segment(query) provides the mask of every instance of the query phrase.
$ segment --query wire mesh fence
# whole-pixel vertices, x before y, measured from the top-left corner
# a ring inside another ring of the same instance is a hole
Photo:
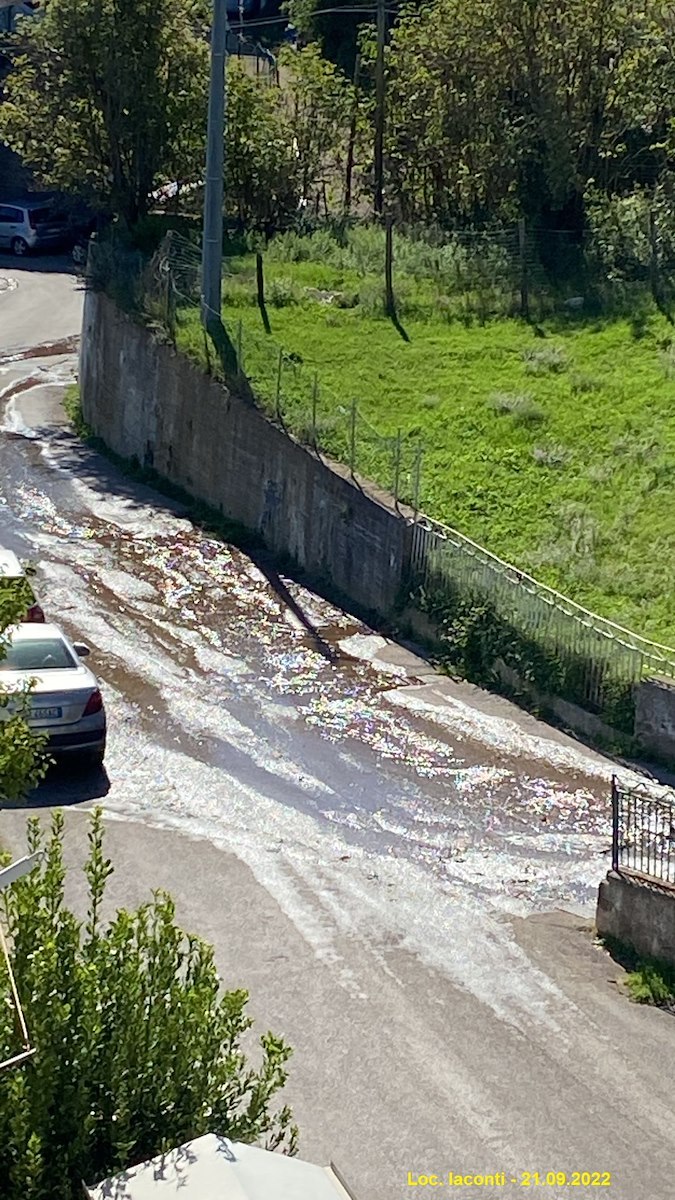
[[[137,313],[212,372],[232,382],[246,382],[263,410],[290,434],[314,452],[346,465],[355,479],[375,480],[395,501],[419,509],[423,452],[422,444],[402,429],[393,434],[383,434],[365,417],[356,398],[339,397],[323,385],[317,372],[303,364],[296,355],[277,344],[271,336],[255,329],[224,303],[223,324],[229,354],[221,357],[204,332],[201,321],[199,292],[200,250],[177,235],[169,234],[149,263],[136,253],[123,253],[108,244],[91,244],[88,271],[89,285],[103,289],[124,308]],[[224,270],[225,285],[237,275],[226,260]]]
[[[629,787],[623,785],[614,777],[612,783],[612,870],[617,871],[626,870],[646,878],[675,885],[675,793],[668,791],[658,797],[643,786]]]
[[[518,683],[545,696],[560,696],[604,718],[610,726],[632,735],[634,722],[634,686],[648,674],[675,678],[675,650],[650,641],[589,611],[484,549],[457,531],[421,515],[415,520],[411,540],[409,585],[412,593],[427,599],[427,611],[438,614],[468,606],[487,617],[475,632],[486,664],[498,660],[517,677]]]
[[[405,591],[433,617],[442,617],[456,647],[462,642],[464,668],[479,661],[483,679],[494,675],[495,664],[540,696],[560,696],[599,715],[610,727],[633,734],[635,685],[649,673],[675,678],[675,650],[649,641],[585,609],[484,549],[457,531],[419,513],[424,456],[423,444],[404,430],[384,434],[366,418],[356,398],[335,395],[323,385],[318,373],[243,316],[240,304],[227,306],[228,284],[236,290],[241,283],[238,261],[225,262],[223,321],[225,350],[219,350],[207,337],[200,320],[200,248],[175,234],[168,235],[150,262],[106,244],[92,246],[88,269],[90,285],[103,288],[124,307],[134,310],[208,370],[248,388],[258,404],[281,427],[315,453],[345,465],[355,479],[372,480],[391,496],[411,526]],[[498,249],[504,267],[499,287],[520,287],[524,260],[504,241]],[[480,258],[480,238],[466,255],[456,254],[455,271],[474,270],[473,254]],[[248,300],[253,314],[256,298],[254,290]]]

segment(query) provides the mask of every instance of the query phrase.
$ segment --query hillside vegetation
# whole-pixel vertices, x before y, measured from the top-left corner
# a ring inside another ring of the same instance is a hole
[[[369,270],[366,254],[355,269],[353,256],[321,254],[321,262],[289,260],[289,242],[271,246],[266,265],[267,312],[272,332],[266,337],[256,301],[254,256],[230,259],[224,290],[224,320],[234,342],[241,340],[246,375],[272,412],[279,392],[281,414],[292,431],[309,440],[314,376],[318,381],[316,428],[321,448],[349,462],[351,405],[357,402],[356,468],[387,487],[392,485],[392,439],[402,431],[402,485],[410,497],[415,447],[423,446],[419,505],[431,516],[448,524],[600,614],[666,644],[675,644],[675,597],[672,592],[672,547],[675,543],[675,340],[669,322],[636,293],[633,316],[587,315],[560,306],[558,313],[533,326],[514,316],[475,318],[456,294],[441,304],[434,284],[398,274],[399,317],[408,342],[383,314],[381,276]],[[203,342],[195,310],[185,310],[179,323],[178,345],[203,360]],[[492,305],[506,307],[505,293],[493,290]]]
[[[256,306],[253,256],[231,259],[224,311],[233,343],[242,329],[246,372],[263,399],[301,436],[315,435],[326,450],[389,487],[401,430],[400,484],[407,499],[417,492],[416,447],[425,447],[419,499],[425,509],[608,617],[675,643],[671,582],[675,272],[675,16],[660,0],[630,6],[621,0],[431,0],[387,3],[385,36],[376,36],[375,12],[340,1],[328,12],[315,0],[289,0],[288,11],[300,36],[297,48],[279,46],[275,69],[253,78],[232,57],[229,65],[224,192],[225,216],[266,259],[268,334]],[[12,64],[3,85],[0,134],[43,183],[79,192],[115,214],[115,232],[134,238],[165,184],[181,216],[202,213],[212,6],[191,0],[145,0],[130,7],[108,0],[50,0],[40,20],[24,22],[7,50]],[[387,219],[395,229],[395,286],[399,327],[383,313],[383,229],[362,228],[346,238],[302,234],[320,219],[331,229]],[[528,323],[518,319],[518,272],[525,265],[549,281]],[[179,344],[204,360],[204,339],[189,301],[179,319]],[[517,259],[525,222],[532,243],[527,261]],[[314,373],[318,382],[315,422],[311,416]]]

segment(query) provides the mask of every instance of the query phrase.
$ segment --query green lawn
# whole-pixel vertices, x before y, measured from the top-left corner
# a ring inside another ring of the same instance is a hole
[[[401,318],[409,343],[378,310],[378,280],[317,263],[268,263],[266,279],[271,336],[266,337],[255,301],[252,262],[239,259],[225,285],[224,319],[234,342],[241,327],[246,372],[261,397],[275,407],[280,346],[286,353],[281,368],[281,409],[290,427],[302,434],[310,429],[313,378],[319,378],[317,421],[322,446],[330,453],[349,458],[351,402],[358,402],[357,468],[382,484],[391,486],[396,431],[403,433],[401,481],[411,494],[415,446],[424,445],[420,496],[421,508],[595,611],[656,640],[675,646],[675,352],[670,350],[671,330],[663,318],[653,314],[642,320],[591,321],[571,315],[536,331],[515,318],[472,324],[455,309],[450,317],[429,285],[399,283]],[[203,346],[194,312],[181,315],[179,344],[199,356]],[[305,288],[336,290],[357,307],[343,308],[307,295]]]

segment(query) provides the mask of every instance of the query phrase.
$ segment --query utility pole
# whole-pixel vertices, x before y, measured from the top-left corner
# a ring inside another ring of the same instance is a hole
[[[386,30],[386,21],[385,0],[377,0],[377,51],[375,75],[376,81],[375,145],[374,150],[374,208],[376,216],[382,217],[384,208],[384,162],[385,102],[385,76],[384,61]]]
[[[227,28],[227,0],[213,0],[213,20],[211,38],[211,57],[207,136],[207,150],[204,207],[202,260],[202,320],[206,329],[221,320],[222,241],[223,235],[223,191],[225,116]]]

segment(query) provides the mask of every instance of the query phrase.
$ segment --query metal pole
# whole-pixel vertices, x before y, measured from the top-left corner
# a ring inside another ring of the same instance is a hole
[[[279,350],[277,370],[276,389],[276,414],[279,419],[281,415],[280,411],[281,397],[281,385],[283,365],[283,350],[280,346]]]
[[[417,521],[419,510],[419,500],[421,472],[422,456],[423,452],[421,444],[418,444],[415,460],[414,475],[414,495],[413,497],[414,521]]]
[[[386,315],[391,318],[395,316],[395,303],[393,285],[393,219],[389,213],[385,220],[385,303]]]
[[[397,435],[394,456],[394,494],[395,506],[398,507],[400,476],[401,454],[401,431],[399,428]]]
[[[527,242],[526,223],[524,218],[521,218],[518,223],[519,256],[520,260],[520,282],[521,304],[521,315],[525,320],[529,320],[529,292],[527,266]]]
[[[374,161],[374,209],[377,216],[382,216],[384,205],[384,163],[385,99],[385,65],[384,61],[386,32],[386,21],[385,0],[377,0],[377,52],[375,68],[376,85],[375,132]]]
[[[612,808],[612,871],[617,872],[619,868],[619,802],[617,780],[613,775],[611,788]]]
[[[311,428],[312,432],[312,444],[315,452],[317,448],[316,426],[317,414],[318,390],[318,377],[315,371],[313,383],[312,398],[312,424]]]
[[[355,472],[356,437],[356,428],[357,410],[356,401],[353,399],[351,410],[350,435],[350,466],[352,477],[354,476]]]
[[[227,0],[214,0],[211,40],[211,64],[208,113],[206,172],[204,206],[202,262],[202,320],[205,327],[221,320],[221,282],[222,270],[224,142],[225,130],[225,78],[227,35]]]

